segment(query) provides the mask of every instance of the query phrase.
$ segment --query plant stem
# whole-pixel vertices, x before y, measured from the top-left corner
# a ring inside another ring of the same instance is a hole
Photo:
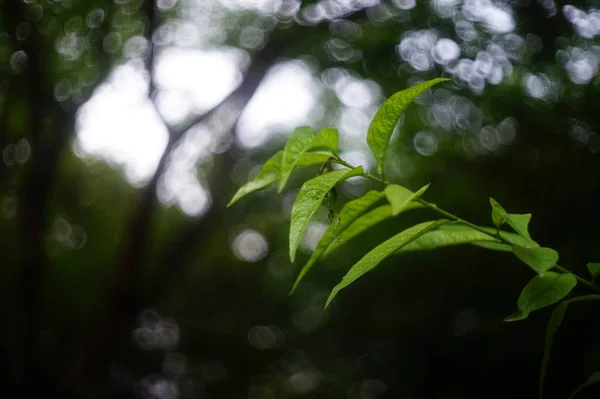
[[[557,264],[556,263],[553,267],[563,272],[564,273],[573,275],[578,281],[592,290],[598,293],[600,293],[600,289],[597,285],[590,281],[586,280],[583,278],[563,267]]]
[[[440,208],[436,205],[419,198],[415,200],[417,202],[445,217],[451,220],[465,225],[471,228],[487,235],[512,247],[514,244],[500,235],[499,230],[492,234],[481,227],[459,217],[445,210]],[[596,284],[581,277],[567,269],[557,264],[552,267],[564,273],[572,275],[581,283],[597,293],[600,293],[600,288]],[[364,171],[363,176],[386,186],[391,184],[390,182]],[[354,170],[356,167],[348,163],[339,157],[336,157],[331,161]]]

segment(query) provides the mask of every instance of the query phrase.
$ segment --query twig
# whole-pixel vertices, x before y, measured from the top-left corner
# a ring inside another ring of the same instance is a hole
[[[484,234],[485,234],[507,245],[511,246],[515,245],[513,243],[502,236],[497,228],[496,233],[491,233],[485,229],[438,207],[438,206],[418,197],[415,201],[445,217],[453,221],[458,222]],[[571,274],[575,279],[595,292],[600,293],[600,287],[594,283],[583,278],[562,266],[556,264],[551,267],[563,272],[561,273]],[[362,176],[370,179],[386,186],[392,184],[386,180],[373,175],[369,173],[363,173]],[[351,169],[355,169],[356,167],[350,164],[338,157],[337,157],[332,161]]]
[[[145,0],[145,11],[148,24],[148,31],[147,38],[149,45],[148,53],[145,64],[149,77],[149,85],[148,96],[153,104],[158,113],[158,110],[154,104],[155,87],[153,78],[154,76],[154,72],[155,50],[153,42],[153,37],[158,25],[156,11],[156,6],[154,0]]]

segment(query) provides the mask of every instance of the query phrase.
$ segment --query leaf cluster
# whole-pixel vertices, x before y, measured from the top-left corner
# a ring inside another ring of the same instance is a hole
[[[339,293],[391,256],[413,251],[427,251],[442,247],[469,244],[497,251],[511,252],[534,272],[532,279],[526,284],[517,300],[517,311],[503,319],[508,322],[526,319],[531,312],[559,303],[548,324],[545,347],[540,376],[540,392],[541,396],[554,335],[562,321],[568,305],[574,302],[600,299],[600,295],[581,296],[565,299],[579,283],[599,293],[600,289],[592,280],[600,274],[600,263],[589,263],[587,267],[592,277],[591,282],[558,265],[559,255],[554,249],[543,247],[533,240],[529,232],[530,214],[510,214],[494,199],[490,198],[492,227],[479,226],[465,220],[423,199],[429,184],[415,191],[401,185],[389,182],[385,178],[385,157],[392,134],[400,118],[412,102],[424,92],[448,79],[438,78],[418,84],[395,94],[382,104],[371,122],[367,134],[367,143],[378,166],[378,176],[365,172],[362,166],[350,165],[338,155],[339,136],[336,128],[325,128],[315,134],[310,127],[299,127],[291,135],[284,148],[267,161],[256,177],[237,191],[228,205],[231,205],[249,193],[278,183],[278,193],[282,192],[292,172],[306,166],[321,164],[316,176],[302,185],[292,207],[289,237],[289,256],[293,263],[300,242],[312,217],[325,201],[330,207],[330,225],[321,238],[312,254],[301,270],[290,292],[294,292],[298,285],[316,263],[354,238],[385,220],[397,217],[405,212],[419,208],[427,208],[439,215],[438,219],[424,221],[397,233],[372,249],[350,268],[338,284],[333,287],[325,304],[327,308]],[[373,190],[346,203],[339,213],[333,210],[336,186],[349,178],[357,176],[374,180],[383,186],[383,190]],[[595,373],[573,393],[572,397],[587,386],[600,381],[599,373]],[[337,164],[342,167],[336,170],[331,164]]]

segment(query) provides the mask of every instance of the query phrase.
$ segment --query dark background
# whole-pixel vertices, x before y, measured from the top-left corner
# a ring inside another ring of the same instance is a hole
[[[290,197],[276,196],[274,190],[245,198],[228,210],[224,206],[238,187],[252,176],[247,172],[282,148],[285,135],[274,135],[262,145],[251,149],[238,145],[241,126],[235,122],[272,66],[296,58],[308,63],[317,79],[326,71],[345,71],[356,80],[368,79],[379,89],[378,102],[417,81],[445,75],[454,79],[422,97],[406,114],[392,144],[388,178],[413,189],[432,182],[425,198],[475,223],[490,225],[488,197],[494,197],[511,213],[533,213],[531,231],[535,241],[559,251],[562,265],[584,276],[586,262],[600,260],[600,157],[600,78],[596,72],[600,58],[600,18],[595,1],[574,2],[577,11],[555,1],[419,1],[414,8],[411,1],[283,1],[260,8],[233,6],[239,2],[100,0],[1,0],[0,23],[0,209],[1,318],[0,353],[3,396],[97,398],[112,397],[175,398],[479,398],[536,397],[548,308],[534,313],[525,321],[507,324],[501,320],[515,310],[517,297],[534,273],[510,255],[472,247],[457,247],[390,258],[340,294],[328,311],[322,309],[329,290],[361,255],[391,234],[433,215],[422,210],[385,222],[314,268],[293,297],[286,295],[309,251],[301,251],[294,265],[286,258]],[[190,115],[178,123],[165,125],[171,138],[155,174],[143,187],[129,183],[121,167],[97,157],[78,157],[72,147],[77,134],[77,112],[120,64],[133,61],[120,48],[107,50],[107,36],[154,38],[136,58],[149,72],[148,99],[153,102],[163,89],[153,80],[156,57],[173,44],[155,39],[160,26],[202,16],[210,7],[220,18],[202,26],[216,34],[197,49],[231,46],[244,50],[250,58],[241,85],[213,109]],[[598,307],[591,302],[572,305],[556,337],[546,385],[546,398],[565,398],[594,371],[600,370]],[[193,217],[157,198],[157,191],[186,131],[200,124],[225,143],[210,156],[211,168],[198,161],[198,178],[210,192],[212,204],[204,214]],[[428,30],[459,45],[461,60],[481,60],[465,73],[458,58],[445,65],[433,61],[422,32]],[[335,91],[323,85],[322,110],[302,122],[315,128],[339,124],[343,105]],[[250,230],[268,243],[268,251],[251,239],[245,245],[256,258],[236,257],[235,238]],[[490,27],[485,18],[498,10],[514,20],[514,28]],[[375,186],[367,182],[343,188],[339,204]],[[239,32],[252,25],[263,31],[263,39],[249,47]],[[316,166],[295,174],[287,189],[291,193],[316,172]],[[493,53],[502,78],[491,78],[484,60]],[[396,49],[412,33],[421,38],[407,54]],[[413,137],[421,130],[438,144],[434,150]],[[68,79],[69,95],[58,95],[57,85]],[[346,149],[358,145],[341,129]],[[578,397],[600,397],[592,386]],[[472,36],[465,35],[464,26],[472,26]],[[323,18],[309,19],[318,10]],[[327,221],[324,210],[317,220]],[[580,286],[573,293],[588,293]],[[423,57],[410,58],[418,50]]]

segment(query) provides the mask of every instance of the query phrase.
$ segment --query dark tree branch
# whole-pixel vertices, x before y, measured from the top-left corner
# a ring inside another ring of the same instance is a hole
[[[280,53],[283,47],[280,42],[271,41],[255,57],[255,62],[250,66],[242,83],[226,97],[209,111],[191,119],[177,128],[171,128],[165,123],[169,133],[169,140],[157,166],[156,170],[151,179],[142,192],[140,200],[127,229],[117,267],[117,272],[115,292],[113,298],[129,297],[131,293],[138,292],[135,286],[139,266],[143,261],[144,251],[149,234],[154,209],[157,201],[156,192],[158,182],[166,167],[170,155],[175,147],[180,143],[186,132],[196,125],[203,123],[213,116],[217,110],[236,101],[243,109],[257,88],[268,69]],[[150,75],[150,81],[154,80]],[[154,16],[148,19],[153,20]],[[152,29],[149,34],[152,35]]]
[[[9,100],[13,94],[13,88],[16,86],[14,81],[11,78],[6,84],[3,91],[3,97],[2,108],[0,111],[0,151],[3,151],[4,148],[9,139],[9,133],[8,131],[10,114],[14,107],[14,102]],[[6,169],[6,165],[2,163],[0,169],[0,181],[3,174]]]
[[[100,324],[89,336],[76,346],[68,365],[69,369],[64,382],[69,385],[79,381],[86,375],[91,367],[103,363],[101,357],[108,356],[123,327],[131,324],[137,315],[143,308],[154,305],[162,296],[170,281],[183,272],[194,247],[209,237],[210,226],[218,221],[220,212],[213,209],[206,217],[192,222],[183,228],[163,255],[165,267],[160,270],[149,290],[143,296],[137,286],[136,282],[147,244],[153,215],[157,200],[156,195],[157,184],[167,165],[169,157],[185,135],[191,128],[208,120],[220,109],[233,103],[240,108],[240,113],[255,92],[268,69],[284,49],[284,42],[272,39],[257,53],[241,84],[230,94],[206,113],[191,118],[179,126],[172,127],[162,120],[169,133],[169,139],[154,174],[142,192],[126,232],[118,261],[114,287],[107,312]],[[161,115],[153,100],[156,93],[153,76],[155,53],[152,37],[157,26],[156,8],[153,1],[147,1],[145,8],[146,19],[149,25],[147,36],[150,44],[150,52],[145,64],[149,74],[149,97],[158,115]],[[228,152],[220,156],[223,164],[219,176],[227,176],[234,162]],[[215,185],[213,193],[214,205],[222,205],[223,194],[219,191],[224,189],[223,185]]]
[[[193,127],[204,122],[213,116],[216,111],[225,105],[237,101],[245,105],[258,87],[267,70],[284,49],[283,41],[272,39],[254,56],[255,60],[250,66],[242,83],[232,92],[219,103],[206,113],[192,118],[177,127],[169,127],[162,117],[154,101],[155,87],[153,78],[155,49],[152,40],[155,31],[158,26],[155,4],[153,0],[146,0],[145,12],[148,23],[148,30],[149,54],[146,62],[146,66],[149,73],[149,97],[158,115],[163,122],[169,133],[169,139],[166,147],[160,159],[155,172],[150,181],[143,190],[139,203],[130,222],[125,243],[122,249],[117,268],[116,291],[113,297],[122,297],[138,291],[134,288],[139,264],[143,261],[144,249],[150,231],[149,229],[154,208],[156,204],[156,190],[158,182],[164,171],[171,153],[186,133]],[[357,12],[353,16],[359,16],[362,12]]]
[[[158,20],[156,12],[156,5],[154,0],[146,0],[144,9],[145,11],[148,27],[147,39],[149,46],[148,53],[145,64],[149,77],[149,86],[148,95],[155,108],[160,117],[160,113],[156,107],[154,100],[155,93],[154,76],[155,47],[153,43],[153,37],[158,25]]]
[[[213,174],[212,182],[209,186],[212,200],[212,208],[205,216],[191,220],[182,227],[165,246],[166,248],[159,257],[159,265],[166,265],[158,270],[142,298],[146,308],[157,304],[174,281],[186,272],[196,248],[206,247],[216,226],[222,226],[223,210],[227,203],[227,185],[223,183],[223,179],[227,179],[233,169],[235,162],[231,149],[222,154],[216,155],[216,170]],[[240,114],[231,129],[231,134],[235,133]]]
[[[24,72],[30,115],[28,136],[30,143],[32,154],[24,182],[19,192],[18,205],[20,224],[20,248],[21,252],[20,273],[16,286],[18,299],[15,311],[16,327],[15,341],[12,347],[12,356],[10,369],[13,373],[11,378],[26,396],[35,396],[35,389],[26,382],[35,372],[37,341],[39,330],[40,314],[41,278],[45,256],[43,238],[45,207],[50,179],[55,162],[49,158],[49,149],[43,147],[41,141],[44,114],[52,100],[52,89],[43,79],[43,39],[33,26],[30,36],[20,44],[22,50],[27,54],[28,62]],[[24,3],[20,1],[5,1],[4,21],[11,34],[15,34],[18,24],[24,20],[25,12]]]
[[[173,150],[180,142],[184,136],[193,126],[203,123],[214,115],[216,111],[226,105],[237,102],[243,109],[248,102],[262,80],[267,70],[278,56],[282,48],[279,42],[274,41],[267,44],[264,49],[255,55],[255,61],[248,70],[242,83],[223,100],[209,111],[192,119],[177,129],[169,129],[169,140],[166,148],[162,155],[152,179],[142,192],[141,198],[129,226],[117,269],[117,291],[114,296],[128,296],[133,292],[138,292],[135,288],[135,279],[144,254],[144,250],[150,231],[150,225],[154,208],[156,204],[156,190],[158,182],[166,167],[169,157]]]
[[[41,316],[41,308],[42,276],[48,261],[44,246],[44,230],[47,218],[47,206],[61,152],[66,146],[75,129],[75,116],[76,106],[67,111],[55,101],[53,93],[53,82],[46,78],[46,48],[53,49],[38,31],[36,26],[32,24],[30,35],[18,45],[28,56],[28,64],[24,73],[24,85],[30,109],[30,122],[28,136],[31,148],[31,154],[18,195],[18,211],[20,222],[20,248],[21,254],[19,273],[15,287],[17,302],[14,311],[14,336],[16,341],[10,344],[11,356],[8,369],[13,373],[9,376],[24,397],[39,397],[45,388],[40,379],[43,375],[39,366],[37,355]],[[11,34],[15,32],[19,24],[24,20],[26,3],[19,1],[4,1],[3,19]],[[81,100],[86,101],[91,92]]]
[[[92,331],[91,335],[78,344],[72,354],[73,360],[68,363],[69,369],[65,378],[65,384],[72,384],[82,379],[92,366],[102,363],[100,357],[106,356],[117,340],[124,326],[129,326],[141,310],[153,304],[148,302],[150,297],[143,298],[135,284],[143,258],[149,235],[152,218],[157,201],[156,194],[157,184],[165,169],[170,155],[191,128],[208,120],[221,108],[233,104],[239,107],[240,114],[255,92],[270,66],[272,65],[283,49],[283,43],[273,40],[266,44],[264,48],[257,53],[241,84],[224,99],[206,113],[192,118],[178,127],[167,127],[169,134],[169,140],[153,176],[142,192],[141,197],[126,231],[125,241],[118,259],[116,278],[107,313],[100,323],[100,327]],[[153,300],[158,296],[152,295]]]

